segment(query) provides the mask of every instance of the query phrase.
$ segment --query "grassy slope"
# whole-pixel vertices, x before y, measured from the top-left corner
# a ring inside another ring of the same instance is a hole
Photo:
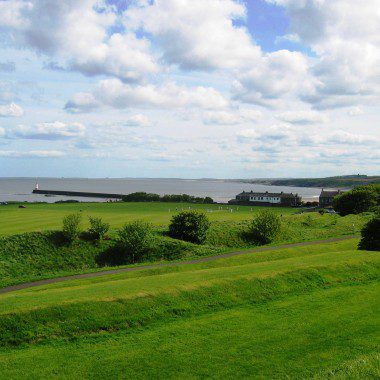
[[[115,241],[105,241],[98,245],[81,240],[70,247],[56,243],[55,233],[35,233],[0,238],[0,287],[18,283],[57,276],[94,271],[116,264],[112,261],[112,254],[106,252]],[[167,260],[176,260],[187,259],[191,257],[214,255],[226,250],[232,250],[252,247],[253,243],[244,238],[242,233],[247,227],[248,221],[232,221],[226,222],[214,221],[209,232],[206,245],[200,246],[158,236],[154,254],[145,260],[151,262]],[[317,213],[309,213],[301,215],[283,215],[283,228],[281,234],[272,244],[276,245],[287,243],[316,240],[353,234],[358,232],[369,216],[357,215],[351,215],[344,217],[326,214],[322,216]]]
[[[81,203],[79,204],[28,204],[26,209],[19,209],[17,205],[0,206],[0,235],[5,235],[18,234],[24,232],[59,229],[62,225],[62,220],[65,215],[75,212],[81,212],[86,226],[87,224],[87,216],[101,217],[106,221],[110,223],[112,228],[119,227],[129,221],[139,219],[145,220],[157,226],[167,225],[175,211],[189,208],[203,210],[213,210],[213,212],[206,212],[211,221],[241,221],[249,218],[262,207],[252,207],[242,206],[200,205],[177,203]],[[284,214],[294,213],[297,210],[288,208],[272,208],[277,212]],[[233,212],[228,211],[232,208]]]
[[[24,378],[26,369],[29,377],[89,377],[94,378],[117,377],[144,378],[245,377],[249,376],[277,378],[292,377],[303,378],[315,375],[323,378],[351,374],[356,378],[363,378],[363,374],[379,376],[378,357],[375,353],[379,343],[377,331],[379,321],[378,280],[380,260],[378,252],[355,251],[356,240],[315,246],[301,247],[280,251],[258,253],[184,267],[164,268],[50,285],[0,296],[0,335],[1,339],[0,361],[3,377]]]

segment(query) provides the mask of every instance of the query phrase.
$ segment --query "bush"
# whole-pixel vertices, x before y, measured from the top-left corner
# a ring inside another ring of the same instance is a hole
[[[153,247],[154,238],[151,225],[142,221],[135,221],[125,225],[123,228],[118,231],[118,240],[117,245],[119,254],[122,256],[123,262],[128,262],[133,263],[142,261],[145,257],[149,255]]]
[[[89,234],[91,238],[95,240],[99,240],[103,238],[106,233],[108,232],[109,228],[110,227],[108,223],[104,222],[103,222],[101,218],[97,218],[89,217],[90,227],[88,231]]]
[[[211,224],[205,214],[194,211],[185,211],[173,216],[173,217],[169,226],[169,235],[173,238],[179,239],[198,244],[201,244],[205,242],[207,232]]]
[[[62,231],[64,236],[67,241],[67,242],[71,243],[79,236],[80,232],[81,215],[79,214],[69,214],[63,218],[63,229]]]
[[[372,208],[380,204],[380,186],[376,185],[369,185],[367,186],[361,186],[335,197],[333,201],[333,208],[343,216],[350,214],[356,214],[369,211]]]
[[[361,232],[362,239],[359,243],[359,249],[363,250],[380,251],[380,216],[378,213],[374,218],[369,221],[363,228]]]
[[[275,213],[269,210],[265,210],[259,212],[253,220],[251,227],[251,234],[255,242],[262,244],[267,244],[273,241],[273,240],[278,234],[280,230],[281,226],[281,221],[279,216]]]

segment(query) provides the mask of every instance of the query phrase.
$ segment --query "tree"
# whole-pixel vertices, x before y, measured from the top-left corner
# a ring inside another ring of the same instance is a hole
[[[69,243],[71,243],[79,236],[80,232],[81,215],[79,214],[69,214],[63,218],[63,229],[62,231],[65,238]]]
[[[257,243],[262,244],[267,244],[273,241],[273,240],[278,234],[280,230],[281,226],[281,219],[277,214],[270,210],[263,210],[258,213],[252,222],[250,231],[253,238]]]
[[[207,232],[211,224],[205,214],[195,211],[185,211],[173,216],[173,217],[169,226],[169,235],[174,238],[179,239],[198,244],[204,243],[206,239]]]
[[[89,217],[90,227],[88,231],[89,235],[95,240],[99,240],[103,238],[106,233],[108,232],[109,228],[110,227],[108,223],[104,222],[103,222],[101,218],[97,218]]]
[[[361,232],[361,239],[359,243],[359,249],[363,250],[380,251],[380,214],[377,214],[374,218],[369,221],[363,228]]]
[[[153,243],[154,239],[151,225],[142,221],[135,221],[125,225],[125,226],[118,231],[118,240],[117,244],[119,253],[123,256],[124,261],[133,263],[142,261],[144,257],[148,255],[153,247]]]
[[[335,197],[333,201],[333,208],[343,216],[350,214],[356,214],[369,211],[372,208],[380,204],[380,185],[369,185],[367,186],[361,186],[353,189]]]

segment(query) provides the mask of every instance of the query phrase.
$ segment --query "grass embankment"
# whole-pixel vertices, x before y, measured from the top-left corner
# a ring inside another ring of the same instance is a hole
[[[44,232],[42,233],[30,233],[4,237],[0,237],[0,287],[30,281],[52,277],[98,270],[105,267],[112,267],[120,264],[117,260],[118,254],[114,249],[116,236],[111,233],[111,240],[101,242],[97,244],[81,239],[69,246],[62,242],[58,232]],[[208,233],[206,245],[197,245],[166,237],[161,234],[162,230],[157,229],[155,247],[151,254],[145,257],[144,262],[170,261],[188,259],[194,257],[214,255],[226,251],[245,248],[250,248],[255,246],[247,234],[248,221],[233,222],[235,221],[224,222],[214,221]],[[352,215],[344,217],[326,214],[322,216],[317,213],[300,215],[282,215],[282,231],[271,245],[324,239],[357,233],[363,224],[369,218],[364,215],[356,216]]]
[[[355,239],[342,242],[249,254],[211,262],[141,271],[41,286],[0,296],[0,366],[3,376],[10,378],[40,377],[129,378],[195,378],[206,377],[229,378],[258,377],[275,378],[342,377],[351,375],[355,378],[379,377],[378,357],[379,291],[380,256],[378,252],[357,251]]]
[[[253,214],[265,207],[207,205],[178,203],[162,203],[158,202],[142,203],[116,202],[118,203],[79,203],[57,204],[26,204],[26,209],[19,209],[17,204],[12,204],[5,206],[0,206],[0,235],[9,235],[35,231],[56,230],[61,228],[63,217],[71,213],[79,212],[83,215],[84,227],[88,227],[87,216],[97,217],[101,217],[105,222],[109,223],[112,229],[121,227],[124,223],[139,219],[149,222],[156,226],[167,226],[170,220],[175,213],[184,209],[200,210],[205,212],[211,221],[241,221],[251,218]],[[297,209],[287,208],[273,208],[274,211],[284,215],[294,213],[298,211]]]

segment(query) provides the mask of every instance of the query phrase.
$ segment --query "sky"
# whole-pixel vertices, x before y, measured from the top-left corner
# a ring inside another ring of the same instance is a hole
[[[0,0],[0,177],[134,177],[233,178],[314,177],[350,174],[380,174],[380,9],[378,0],[102,0]]]

